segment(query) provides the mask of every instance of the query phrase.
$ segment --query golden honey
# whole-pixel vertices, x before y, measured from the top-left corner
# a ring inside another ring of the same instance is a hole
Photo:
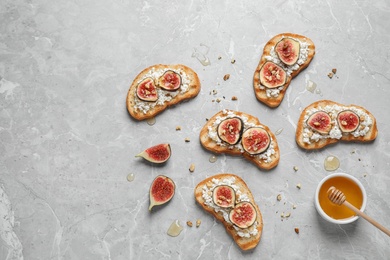
[[[345,219],[356,216],[354,212],[343,205],[339,206],[331,202],[328,198],[327,190],[332,186],[333,186],[344,193],[347,201],[359,209],[363,206],[363,194],[359,186],[352,180],[348,178],[340,176],[336,176],[325,181],[319,191],[319,203],[323,211],[330,217],[334,219]]]

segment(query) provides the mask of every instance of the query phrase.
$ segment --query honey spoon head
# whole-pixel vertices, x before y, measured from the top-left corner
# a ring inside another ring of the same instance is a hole
[[[339,205],[343,204],[346,199],[344,193],[337,189],[333,186],[331,186],[328,190],[327,192],[329,200],[333,203]]]

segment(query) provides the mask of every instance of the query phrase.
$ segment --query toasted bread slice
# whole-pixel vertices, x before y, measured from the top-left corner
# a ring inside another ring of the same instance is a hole
[[[377,137],[378,131],[375,117],[367,110],[361,106],[353,105],[345,105],[329,100],[321,100],[311,104],[303,110],[298,121],[296,132],[296,142],[301,148],[309,150],[319,149],[339,141],[346,141],[367,142],[372,141]],[[317,131],[312,129],[308,124],[308,117],[318,111],[324,111],[331,117],[331,131],[327,134],[322,134]],[[341,111],[353,111],[359,118],[357,129],[352,132],[345,132],[339,124],[337,120],[337,116]]]
[[[279,106],[283,99],[292,79],[295,77],[310,64],[315,54],[315,46],[311,39],[301,35],[290,33],[284,33],[275,36],[266,43],[259,63],[255,71],[253,79],[253,85],[256,97],[260,101],[268,106],[273,108]],[[286,72],[286,80],[284,85],[277,88],[270,89],[262,85],[260,81],[260,70],[267,61],[271,61],[282,67]],[[278,42],[285,38],[292,38],[300,43],[300,52],[298,61],[293,65],[285,65],[279,58],[274,49]]]
[[[174,65],[166,65],[158,64],[146,68],[137,75],[133,81],[128,92],[126,102],[128,111],[133,118],[140,120],[151,118],[165,110],[168,107],[176,104],[182,101],[193,98],[199,94],[201,85],[199,78],[195,71],[188,67],[180,64]],[[142,81],[147,78],[152,78],[157,88],[158,98],[156,101],[144,101],[138,98],[136,91],[139,84]],[[168,70],[178,73],[181,77],[181,85],[179,89],[174,91],[162,89],[158,83],[161,76]]]
[[[278,165],[280,158],[280,152],[276,137],[267,126],[260,123],[259,119],[251,115],[242,112],[230,110],[222,110],[209,119],[200,131],[200,142],[204,148],[215,153],[224,153],[238,156],[242,156],[260,168],[266,170],[270,170]],[[243,149],[241,142],[235,145],[230,145],[222,141],[217,134],[217,128],[220,121],[227,118],[231,118],[234,117],[239,117],[243,122],[244,131],[252,127],[259,127],[265,129],[268,133],[271,139],[270,146],[263,153],[256,155],[251,155]]]
[[[249,250],[255,248],[258,244],[261,237],[263,226],[262,214],[258,206],[255,201],[253,196],[246,183],[237,175],[226,173],[222,173],[210,177],[200,182],[196,187],[194,193],[196,201],[202,206],[202,208],[214,216],[218,220],[223,223],[226,230],[232,237],[238,246],[243,250]],[[214,203],[212,197],[212,190],[217,186],[222,184],[230,186],[234,188],[236,195],[236,199],[244,201],[249,201],[254,207],[256,211],[256,219],[253,225],[245,229],[241,229],[232,224],[232,223],[229,219],[228,215],[231,208],[221,208]]]

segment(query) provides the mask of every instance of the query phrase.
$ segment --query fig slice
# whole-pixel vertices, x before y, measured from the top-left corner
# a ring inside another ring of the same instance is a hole
[[[260,72],[260,84],[268,88],[276,88],[284,85],[286,82],[287,77],[284,69],[278,65],[270,61],[268,61],[261,67]]]
[[[170,91],[173,91],[179,89],[182,83],[182,81],[181,76],[177,73],[171,70],[167,70],[159,79],[158,81],[158,85],[163,89]]]
[[[243,229],[247,228],[251,226],[255,223],[257,217],[257,213],[255,208],[252,203],[245,201],[237,204],[236,205],[229,213],[229,219],[232,223],[238,227]]]
[[[158,95],[155,84],[154,80],[151,78],[146,78],[140,82],[137,86],[136,90],[136,94],[138,98],[144,101],[150,102],[154,102],[157,101],[158,97]]]
[[[331,123],[331,119],[329,115],[326,112],[322,111],[318,111],[309,116],[308,120],[307,118],[307,122],[306,122],[309,127],[315,131],[321,134],[328,134],[330,131],[332,127]]]
[[[149,190],[150,202],[149,210],[151,211],[154,206],[164,204],[171,200],[175,193],[175,184],[172,179],[168,177],[163,175],[158,175],[153,181]]]
[[[219,186],[214,187],[212,196],[214,204],[215,204],[220,207],[225,208],[234,207],[236,198],[234,189],[230,186],[226,185],[219,185]]]
[[[155,163],[163,163],[167,161],[170,157],[171,155],[171,151],[170,144],[166,143],[162,143],[164,144],[159,144],[148,148],[135,156],[137,157],[141,157],[150,162]]]
[[[241,119],[237,117],[232,117],[234,118],[228,118],[224,120],[218,125],[217,132],[218,135],[221,140],[229,144],[234,145],[238,143],[240,141],[243,130],[243,123]]]
[[[291,38],[284,38],[278,42],[275,47],[275,51],[277,54],[280,60],[285,64],[289,66],[294,65],[298,60],[300,52],[300,43],[297,41]]]
[[[349,133],[355,131],[358,127],[360,123],[360,119],[358,115],[354,112],[350,110],[346,110],[339,112],[337,116],[337,121],[341,131],[345,133]]]
[[[258,127],[253,127],[248,129],[243,133],[241,142],[244,150],[248,153],[252,155],[260,154],[266,151],[270,145],[271,141],[270,135],[269,134],[264,128]]]

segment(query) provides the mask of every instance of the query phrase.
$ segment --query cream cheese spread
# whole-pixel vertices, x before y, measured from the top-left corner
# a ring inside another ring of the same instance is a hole
[[[364,111],[355,107],[348,107],[336,105],[328,105],[324,107],[312,108],[306,111],[304,118],[302,140],[305,143],[309,144],[312,142],[317,142],[322,139],[332,138],[333,139],[340,139],[344,135],[353,135],[354,137],[365,136],[370,129],[372,125],[372,118]],[[329,134],[320,134],[314,131],[308,126],[307,121],[310,115],[318,111],[323,111],[329,114],[331,119],[332,128]],[[337,117],[338,113],[345,110],[350,110],[354,112],[358,115],[360,119],[360,123],[357,129],[350,133],[343,133],[340,129],[337,122]]]
[[[226,147],[231,150],[236,149],[240,150],[243,154],[244,150],[240,141],[238,144],[232,145],[226,143],[221,140],[218,135],[217,132],[218,125],[224,120],[228,118],[237,117],[242,120],[243,124],[244,131],[249,128],[254,127],[263,127],[250,122],[246,116],[240,116],[236,114],[232,111],[222,110],[223,116],[218,116],[212,125],[208,126],[208,135],[217,145]],[[274,145],[274,141],[270,135],[271,141],[270,145],[264,153],[252,156],[262,160],[267,163],[269,163],[273,160],[271,156],[275,154]]]
[[[182,80],[182,85],[178,90],[174,91],[168,91],[157,87],[158,100],[154,102],[150,102],[144,101],[138,98],[136,94],[134,94],[135,100],[135,107],[134,105],[135,110],[139,110],[145,114],[151,109],[158,105],[162,105],[166,102],[170,101],[175,97],[180,94],[182,94],[188,91],[190,84],[190,77],[186,74],[184,70],[167,68],[161,69],[156,69],[153,66],[152,69],[144,75],[145,76],[136,83],[139,84],[143,80],[148,77],[157,80],[168,70],[172,70],[180,75]]]
[[[213,202],[212,197],[212,192],[215,187],[221,185],[227,185],[233,188],[236,194],[236,203],[245,201],[250,202],[248,195],[244,193],[240,190],[238,185],[235,185],[235,180],[234,176],[229,178],[219,179],[212,178],[212,185],[204,185],[202,188],[202,197],[206,206],[213,207],[215,212],[221,212],[225,221],[232,224],[229,218],[229,209],[219,207]],[[238,227],[234,225],[233,226],[239,236],[248,238],[252,236],[256,236],[258,233],[257,227],[259,222],[255,221],[253,225],[247,228],[243,229]]]

